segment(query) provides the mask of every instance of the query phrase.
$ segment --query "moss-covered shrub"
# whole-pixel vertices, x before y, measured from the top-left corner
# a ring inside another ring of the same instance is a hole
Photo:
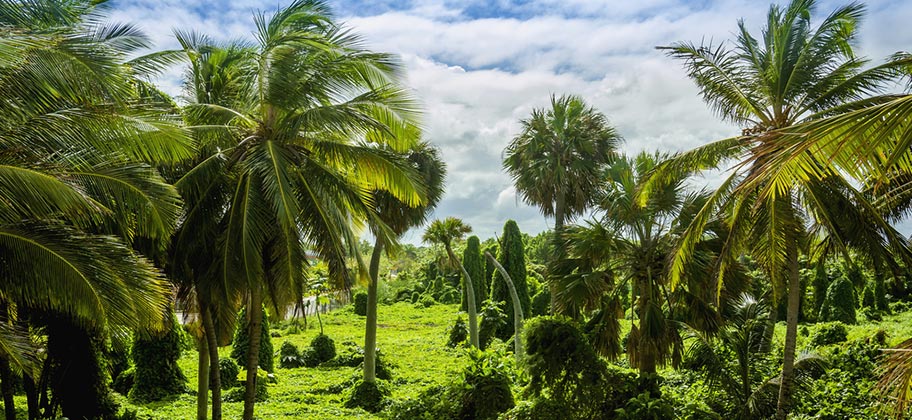
[[[833,321],[839,321],[848,324],[856,324],[856,304],[857,300],[852,282],[848,280],[845,276],[841,276],[831,283],[827,291],[826,297],[821,308],[819,319],[824,322]]]
[[[355,408],[359,407],[369,412],[374,413],[381,411],[388,402],[388,398],[392,394],[383,381],[369,382],[359,380],[352,386],[349,394],[346,399],[345,404],[345,408]]]
[[[464,319],[461,316],[456,319],[453,326],[449,330],[448,346],[454,348],[459,346],[465,344],[468,337],[468,332],[467,325]]]
[[[130,399],[141,402],[158,401],[169,396],[187,392],[187,380],[177,363],[181,355],[181,342],[185,333],[176,317],[172,312],[168,328],[164,333],[136,334],[131,350],[131,355],[134,362],[134,379],[128,395]]]
[[[238,364],[232,358],[221,358],[219,361],[220,381],[221,389],[228,389],[233,388],[239,385],[238,376],[241,370]]]
[[[313,355],[319,363],[323,363],[333,359],[336,355],[336,349],[334,341],[328,336],[324,334],[319,334],[311,340],[310,346],[313,351]]]
[[[361,316],[366,316],[367,312],[368,300],[368,294],[363,291],[359,291],[354,295],[353,299],[354,313]]]
[[[247,362],[247,353],[250,341],[248,323],[249,323],[246,306],[238,314],[235,333],[232,343],[231,357],[237,362],[239,366],[246,366]],[[270,323],[264,307],[262,307],[263,315],[262,319],[258,359],[258,363],[260,368],[268,372],[273,372],[274,368],[274,352],[269,330]]]
[[[280,347],[279,354],[279,363],[280,367],[285,369],[298,368],[304,366],[304,361],[300,350],[294,344],[289,341],[284,341]]]
[[[818,325],[817,330],[811,338],[810,345],[814,347],[818,347],[847,341],[848,331],[845,325],[840,322],[831,322]]]

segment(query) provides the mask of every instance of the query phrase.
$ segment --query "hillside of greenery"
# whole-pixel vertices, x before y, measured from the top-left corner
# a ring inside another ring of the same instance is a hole
[[[447,164],[441,151],[422,132],[423,111],[398,56],[366,48],[371,43],[348,29],[323,0],[294,0],[252,16],[253,36],[225,42],[187,27],[174,30],[177,50],[159,51],[134,24],[111,21],[112,6],[104,0],[0,0],[0,393],[5,419],[189,419],[376,418],[402,420],[667,419],[909,419],[912,395],[912,241],[897,228],[912,212],[912,53],[899,51],[887,57],[863,58],[854,49],[866,6],[855,2],[825,10],[813,0],[773,4],[759,33],[741,20],[729,41],[671,41],[657,48],[691,80],[716,117],[739,127],[728,139],[710,139],[693,150],[624,152],[624,135],[580,95],[552,94],[548,106],[533,109],[502,149],[502,165],[518,196],[553,224],[534,236],[509,217],[492,237],[481,237],[459,216],[436,217],[435,209],[447,192]],[[181,69],[181,94],[172,97],[153,82],[171,67]],[[693,180],[711,170],[722,176],[719,184],[695,189]],[[401,243],[409,232],[420,232],[422,247]]]

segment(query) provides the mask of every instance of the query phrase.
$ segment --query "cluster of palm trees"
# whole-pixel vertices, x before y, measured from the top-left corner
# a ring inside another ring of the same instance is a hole
[[[108,22],[104,2],[33,0],[0,4],[0,85],[4,90],[0,116],[0,278],[3,320],[0,347],[6,369],[20,371],[28,382],[44,382],[43,364],[61,375],[49,403],[29,396],[29,417],[64,415],[73,419],[105,416],[95,397],[59,383],[87,381],[67,370],[67,360],[39,361],[34,337],[48,334],[47,347],[63,341],[54,337],[58,318],[84,332],[84,346],[98,345],[99,340],[122,339],[129,331],[162,329],[174,294],[199,314],[201,337],[201,385],[213,384],[212,418],[221,419],[217,347],[226,344],[239,306],[267,307],[279,314],[304,294],[309,277],[305,251],[313,252],[328,264],[330,280],[342,286],[369,274],[363,260],[349,269],[361,226],[368,226],[380,245],[390,250],[409,225],[419,223],[440,196],[443,166],[435,150],[420,140],[419,108],[401,82],[402,68],[394,56],[365,50],[361,39],[336,23],[323,1],[298,0],[272,14],[255,14],[255,41],[217,42],[199,33],[176,31],[182,49],[134,57],[150,46],[147,38],[132,25]],[[249,337],[244,419],[252,419],[262,311],[248,310]],[[148,82],[163,67],[178,63],[185,67],[184,93],[180,106]],[[205,387],[201,387],[201,419],[206,417]],[[8,413],[15,413],[11,399],[4,404]],[[82,385],[82,390],[97,390],[97,384]]]
[[[814,25],[812,19],[817,9],[814,0],[795,0],[784,6],[772,5],[761,38],[754,37],[740,21],[733,44],[679,42],[659,49],[683,63],[686,73],[697,85],[704,100],[720,118],[744,127],[741,134],[668,157],[644,153],[630,159],[615,156],[619,138],[600,114],[572,95],[552,99],[551,109],[535,111],[506,150],[504,165],[525,201],[541,208],[543,215],[555,217],[556,251],[549,271],[553,311],[587,320],[597,348],[606,356],[620,355],[618,314],[622,313],[622,295],[629,289],[636,321],[626,342],[631,365],[648,373],[667,363],[678,364],[684,349],[679,324],[684,323],[705,335],[724,331],[721,313],[738,302],[746,283],[738,257],[751,255],[771,281],[775,300],[787,300],[786,332],[776,417],[786,418],[793,382],[800,292],[798,262],[801,253],[817,258],[828,253],[852,254],[884,272],[897,272],[910,256],[907,240],[892,225],[909,210],[912,104],[907,94],[887,94],[887,89],[912,74],[909,54],[898,54],[875,66],[852,52],[864,5],[855,3],[837,9]],[[687,177],[708,169],[726,169],[724,180],[712,190],[689,193],[683,188]],[[583,226],[565,226],[568,221],[588,210],[597,218]]]

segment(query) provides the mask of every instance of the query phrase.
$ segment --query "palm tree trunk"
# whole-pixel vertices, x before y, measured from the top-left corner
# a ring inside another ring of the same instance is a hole
[[[465,281],[464,287],[466,291],[468,310],[470,343],[473,347],[480,348],[479,343],[479,339],[477,318],[475,296],[473,282],[468,272],[458,259],[452,250],[449,244],[445,244],[446,251],[451,261],[459,267],[464,277]]]
[[[366,323],[365,333],[364,356],[363,381],[373,383],[376,379],[376,351],[377,329],[378,315],[377,310],[379,265],[383,249],[383,245],[379,239],[376,239],[369,266],[369,281],[367,294]]]
[[[551,267],[553,267],[553,263],[564,257],[564,250],[561,244],[561,237],[563,233],[565,220],[564,198],[559,196],[555,203],[555,222],[553,236],[553,250]],[[551,314],[556,314],[557,296],[557,284],[550,278],[548,284],[550,295],[550,310]]]
[[[514,284],[510,276],[503,266],[486,250],[485,255],[493,264],[502,275],[508,287],[512,299],[514,315],[514,350],[517,361],[521,360],[523,356],[522,333],[523,315],[520,300]]]
[[[217,334],[212,317],[211,308],[207,305],[201,305],[201,315],[203,323],[206,342],[206,348],[209,353],[209,375],[211,386],[212,414],[212,420],[221,420],[222,416],[221,409],[221,384]]]
[[[5,419],[16,419],[16,411],[15,407],[13,383],[14,377],[9,361],[5,358],[0,357],[0,390],[2,390],[2,394],[4,406]]]
[[[776,419],[785,420],[790,406],[791,389],[793,378],[793,366],[794,366],[800,296],[800,289],[798,267],[798,256],[797,245],[793,240],[787,245],[788,271],[788,281],[787,320],[782,372],[779,392]]]
[[[245,388],[243,420],[253,420],[254,416],[254,408],[256,397],[256,386],[259,356],[260,340],[262,324],[262,298],[259,284],[250,289],[250,301],[247,312],[250,317],[248,328],[249,339],[248,358],[246,366],[247,376],[245,383]]]
[[[198,375],[197,398],[197,420],[207,420],[208,404],[209,372],[209,355],[206,337],[203,332],[203,336],[199,337],[198,342]]]

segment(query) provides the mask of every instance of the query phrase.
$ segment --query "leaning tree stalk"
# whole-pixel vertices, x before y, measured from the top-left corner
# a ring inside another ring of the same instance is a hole
[[[198,373],[197,396],[197,420],[207,420],[208,404],[209,372],[209,355],[207,342],[204,331],[200,331],[202,334],[197,338],[198,342]]]
[[[800,297],[800,292],[797,243],[791,240],[786,249],[788,261],[788,282],[787,319],[782,372],[781,376],[776,418],[782,420],[786,419],[790,407],[794,365],[797,336],[797,328]]]
[[[363,381],[373,383],[376,379],[376,345],[378,316],[377,311],[379,264],[383,249],[383,245],[379,238],[375,242],[375,244],[369,266],[369,277],[366,317],[364,356]]]
[[[447,253],[453,264],[457,265],[463,274],[465,281],[464,288],[466,289],[469,324],[469,333],[471,345],[476,348],[480,348],[479,341],[477,318],[475,296],[473,282],[468,272],[458,259],[452,249],[449,243],[445,243],[445,248]]]
[[[489,251],[485,251],[485,255],[493,264],[503,277],[509,290],[513,304],[514,318],[514,350],[517,361],[521,360],[523,356],[523,348],[521,336],[522,332],[523,314],[520,300],[513,281],[511,277],[504,268]]]
[[[204,335],[206,340],[206,346],[209,356],[209,375],[211,387],[212,415],[212,420],[222,420],[221,403],[221,379],[218,349],[218,339],[213,320],[210,306],[201,302],[200,309]]]
[[[263,314],[262,305],[262,299],[260,285],[257,284],[250,288],[250,302],[247,312],[250,318],[248,334],[249,334],[248,358],[246,367],[247,373],[245,384],[244,406],[243,417],[244,420],[254,420],[254,408],[256,397],[256,386],[259,357],[261,331]]]

